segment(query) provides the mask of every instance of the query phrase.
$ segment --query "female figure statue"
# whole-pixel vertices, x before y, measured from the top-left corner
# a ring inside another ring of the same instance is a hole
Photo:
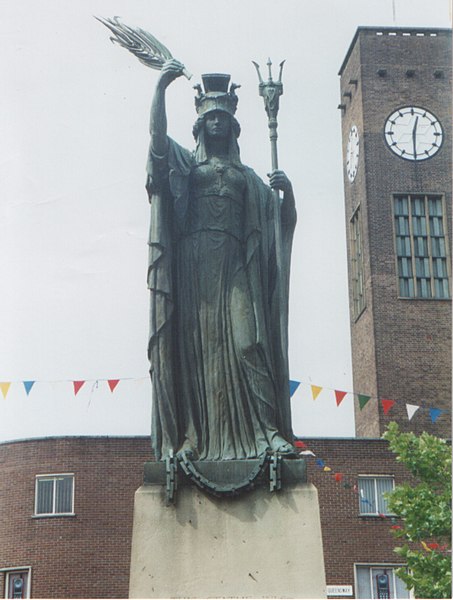
[[[282,351],[282,337],[286,341],[287,331],[281,331],[281,323],[287,324],[290,251],[296,216],[291,184],[283,171],[273,171],[267,187],[252,170],[241,163],[237,141],[241,129],[234,115],[237,103],[234,83],[228,91],[229,75],[203,75],[204,93],[199,85],[195,101],[198,117],[193,129],[196,145],[194,153],[184,149],[167,136],[165,97],[167,87],[182,74],[183,65],[172,58],[162,68],[152,102],[147,186],[151,207],[148,283],[151,293],[149,354],[153,387],[152,440],[157,459],[165,459],[171,451],[189,454],[193,459],[208,460],[255,458],[267,452],[293,453],[287,351]],[[284,191],[281,209],[281,282],[277,285],[274,214],[277,209],[271,188]]]

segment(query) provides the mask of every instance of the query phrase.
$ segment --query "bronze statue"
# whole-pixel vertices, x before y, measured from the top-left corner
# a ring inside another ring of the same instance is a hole
[[[165,97],[167,87],[183,73],[183,64],[171,58],[162,67],[152,104],[147,189],[151,205],[150,245],[148,283],[151,293],[149,354],[153,387],[152,439],[157,458],[166,458],[172,451],[189,454],[194,459],[226,460],[257,457],[269,452],[293,453],[290,411],[287,349],[282,350],[281,340],[286,338],[287,319],[290,252],[296,216],[292,186],[283,171],[275,170],[270,174],[268,186],[249,168],[241,164],[237,140],[241,128],[234,116],[238,100],[233,83],[228,90],[230,76],[219,74],[203,76],[204,92],[199,85],[195,101],[198,117],[193,129],[196,145],[195,152],[188,152],[167,136]],[[274,220],[278,209],[271,188],[282,191],[280,257],[276,252]],[[277,286],[277,262],[281,263],[280,280]]]
[[[241,129],[235,115],[238,99],[228,74],[203,75],[204,92],[199,84],[195,102],[198,118],[193,128],[196,145],[195,152],[189,152],[167,136],[166,89],[179,76],[192,77],[163,44],[146,31],[125,25],[116,17],[109,19],[97,18],[113,32],[111,40],[130,51],[144,64],[160,71],[151,109],[147,189],[151,206],[148,284],[151,293],[149,355],[153,388],[152,443],[158,459],[169,459],[176,453],[181,460],[217,460],[258,458],[270,453],[293,455],[287,348],[289,271],[292,240],[296,219],[295,203],[291,184],[285,173],[277,168],[277,115],[281,84],[282,62],[278,82],[272,81],[270,60],[268,83],[263,83],[257,63],[260,95],[264,98],[269,121],[273,169],[267,186],[250,168],[241,163],[237,140]]]

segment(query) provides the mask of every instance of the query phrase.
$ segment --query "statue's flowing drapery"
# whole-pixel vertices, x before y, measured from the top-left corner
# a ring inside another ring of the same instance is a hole
[[[278,286],[274,223],[275,201],[271,191],[252,170],[238,163],[216,164],[200,158],[169,139],[167,156],[149,155],[147,188],[151,204],[148,283],[151,294],[149,354],[153,387],[152,442],[157,458],[161,459],[187,445],[199,459],[255,458],[271,447],[272,438],[278,435],[292,442],[289,391],[288,358],[282,347],[286,348],[290,252],[296,217],[294,207],[282,211],[281,274]]]

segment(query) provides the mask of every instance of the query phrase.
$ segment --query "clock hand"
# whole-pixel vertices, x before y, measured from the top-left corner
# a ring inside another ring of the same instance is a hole
[[[414,159],[418,158],[417,157],[416,148],[416,140],[417,128],[419,116],[417,116],[415,120],[414,126],[412,131],[413,151],[414,155]]]

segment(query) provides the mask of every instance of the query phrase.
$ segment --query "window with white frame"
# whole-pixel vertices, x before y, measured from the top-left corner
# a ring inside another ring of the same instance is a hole
[[[410,592],[403,581],[396,575],[396,570],[400,567],[395,565],[355,565],[356,594],[355,598],[378,599],[395,599],[410,598]]]
[[[364,475],[358,477],[359,501],[360,515],[368,515],[377,516],[390,514],[387,501],[385,494],[394,490],[394,478],[391,476],[378,476]]]
[[[26,598],[30,598],[30,567],[15,569],[3,570],[5,575],[4,579],[5,583],[4,598],[10,599],[14,598],[19,599]]]
[[[445,299],[450,298],[449,274],[449,256],[446,231],[446,220],[444,203],[442,195],[426,195],[396,194],[393,200],[397,265],[399,284],[399,294],[401,298]]]
[[[40,475],[36,476],[35,498],[35,516],[62,515],[74,514],[74,474],[59,474],[57,475]]]

